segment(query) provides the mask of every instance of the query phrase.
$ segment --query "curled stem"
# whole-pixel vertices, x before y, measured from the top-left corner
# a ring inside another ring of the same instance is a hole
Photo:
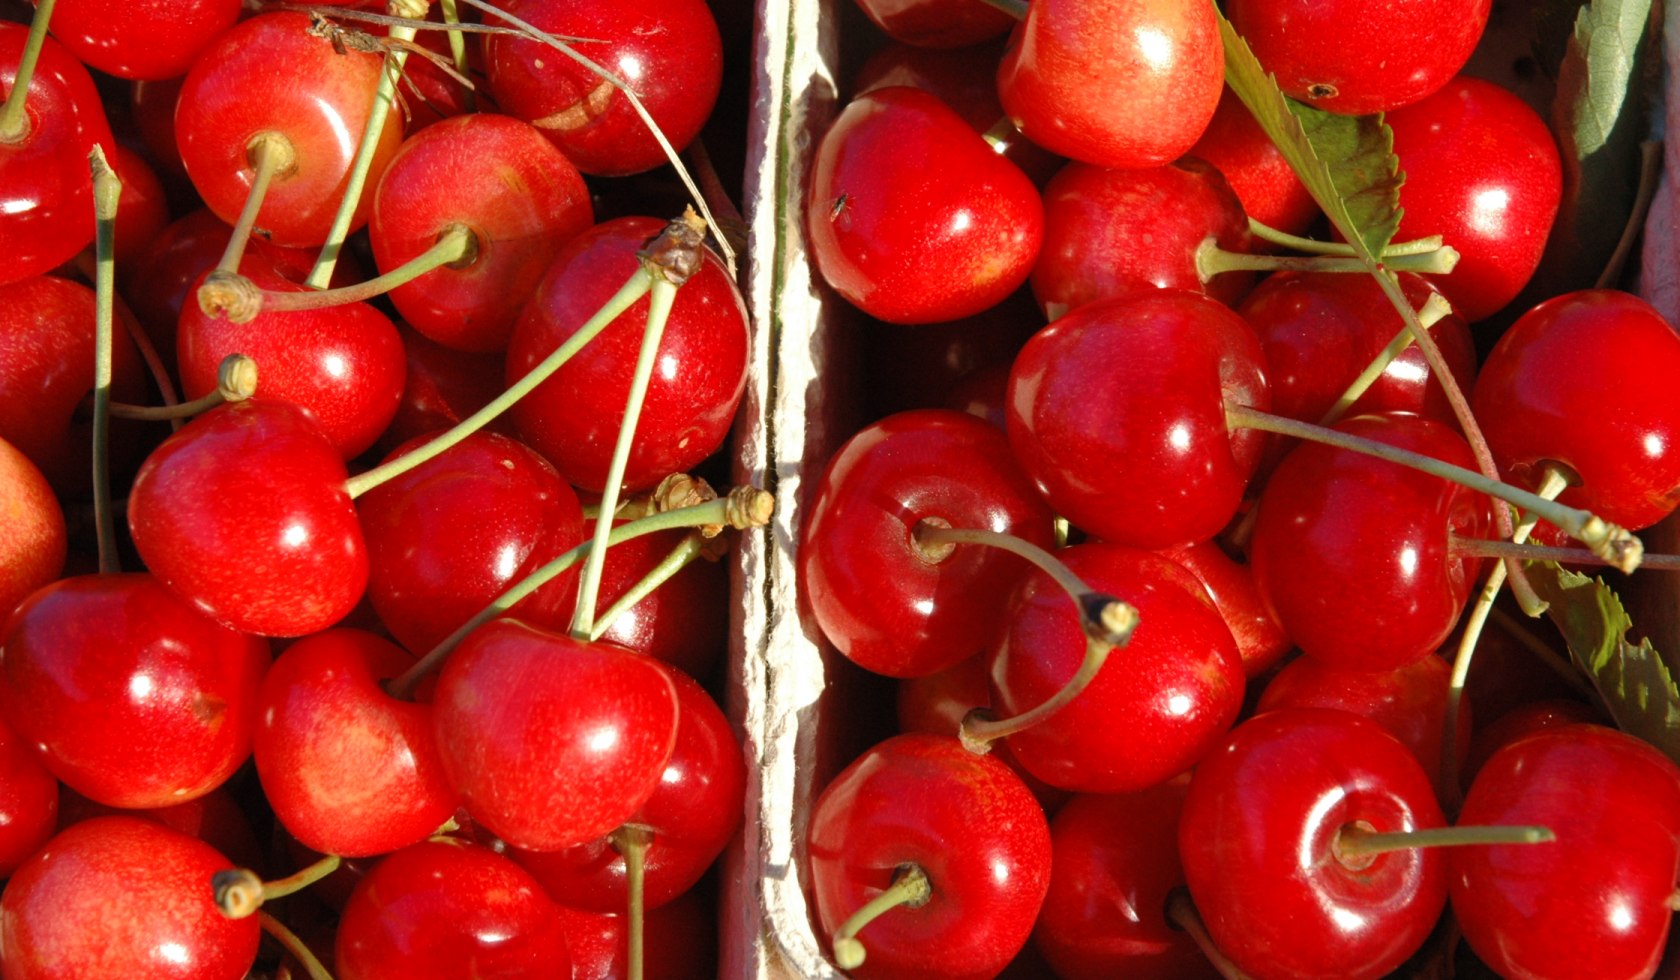
[[[1169,893],[1165,911],[1168,921],[1189,935],[1208,962],[1224,980],[1250,980],[1249,976],[1238,967],[1217,947],[1207,929],[1187,890],[1178,887]]]
[[[855,970],[863,964],[866,958],[866,949],[856,936],[867,925],[883,914],[899,907],[918,908],[926,904],[932,896],[932,885],[925,871],[918,865],[911,863],[901,868],[891,885],[848,917],[833,936],[832,945],[835,962],[843,970]]]

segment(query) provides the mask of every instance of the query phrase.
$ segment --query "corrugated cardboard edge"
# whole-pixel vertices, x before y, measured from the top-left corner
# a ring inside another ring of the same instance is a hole
[[[802,878],[801,833],[812,792],[808,765],[825,679],[821,654],[799,622],[794,557],[806,461],[825,459],[832,436],[823,430],[819,381],[828,351],[822,307],[803,247],[799,194],[814,142],[834,112],[835,25],[828,4],[759,0],[746,213],[749,229],[748,301],[754,317],[753,353],[746,407],[738,440],[740,477],[772,491],[778,502],[774,522],[760,532],[743,536],[737,555],[729,711],[740,724],[748,768],[746,817],[740,841],[727,856],[720,906],[720,978],[836,978],[812,931]]]

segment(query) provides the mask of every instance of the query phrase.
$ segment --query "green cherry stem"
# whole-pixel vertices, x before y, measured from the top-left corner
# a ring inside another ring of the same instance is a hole
[[[832,947],[834,960],[841,970],[850,971],[862,966],[866,958],[866,949],[856,936],[867,925],[883,914],[899,907],[914,909],[925,905],[932,896],[932,884],[925,871],[919,865],[912,863],[900,867],[891,885],[848,917],[833,936]]]
[[[598,617],[588,638],[592,641],[600,640],[618,618],[707,551],[707,541],[698,533],[689,533],[658,564],[621,596],[617,601]]]
[[[1454,538],[1450,539],[1453,553],[1461,555],[1530,561],[1548,561],[1564,564],[1606,566],[1611,564],[1607,559],[1587,549],[1548,546],[1499,540]],[[1645,552],[1642,556],[1639,568],[1666,571],[1680,570],[1680,555]]]
[[[1411,327],[1403,325],[1397,334],[1350,385],[1320,420],[1319,425],[1332,426],[1343,417],[1353,405],[1380,378],[1394,360],[1414,343]],[[1433,292],[1417,312],[1418,324],[1427,331],[1452,311],[1445,297]]]
[[[384,294],[429,272],[445,266],[466,266],[476,258],[479,248],[477,236],[465,225],[451,224],[425,252],[377,277],[345,287],[282,291],[262,289],[240,273],[217,269],[211,272],[198,290],[196,297],[200,310],[209,316],[224,316],[233,323],[248,323],[261,313],[306,311],[365,301]]]
[[[235,353],[223,359],[218,368],[218,384],[216,389],[199,398],[188,402],[162,406],[139,406],[117,403],[110,405],[110,413],[113,417],[145,421],[177,421],[203,413],[224,403],[242,401],[254,395],[257,387],[258,373],[256,362],[246,355]]]
[[[223,915],[232,919],[244,918],[256,913],[263,904],[295,893],[323,879],[338,869],[343,860],[338,855],[327,855],[287,877],[265,883],[256,873],[248,869],[231,869],[215,873],[211,882],[215,904]]]
[[[92,480],[99,571],[104,575],[119,572],[109,470],[109,453],[114,331],[113,300],[114,294],[114,245],[115,221],[122,189],[121,181],[109,165],[102,148],[96,143],[89,156],[92,178],[96,228],[95,243],[96,268],[95,285],[95,380],[93,393],[92,444]]]
[[[1204,284],[1221,273],[1236,271],[1282,271],[1368,273],[1368,268],[1362,259],[1348,255],[1325,255],[1291,256],[1248,254],[1224,250],[1210,236],[1197,249],[1195,260],[1200,279]],[[1384,261],[1390,270],[1433,274],[1449,274],[1458,262],[1459,253],[1450,246],[1443,245],[1437,249],[1411,254],[1398,255]]]
[[[746,486],[734,488],[728,495],[690,506],[662,512],[613,528],[605,544],[609,546],[640,536],[665,530],[721,525],[740,530],[767,524],[773,512],[774,498],[767,492]],[[595,541],[583,542],[548,563],[508,590],[443,640],[406,671],[387,685],[387,692],[401,700],[410,700],[421,679],[438,666],[459,643],[475,629],[498,616],[575,564],[594,549]]]
[[[301,964],[311,980],[334,980],[331,974],[303,941],[285,925],[268,913],[259,911],[258,916],[262,929]]]
[[[1355,823],[1345,825],[1339,829],[1332,843],[1332,852],[1342,863],[1355,867],[1367,866],[1371,859],[1384,853],[1415,848],[1504,845],[1525,845],[1555,842],[1556,836],[1552,829],[1542,826],[1456,826],[1383,833]]]
[[[458,74],[464,78],[470,77],[470,66],[467,52],[465,35],[460,30],[449,30],[446,35],[452,59]],[[448,25],[457,25],[461,24],[457,0],[439,0],[444,23]],[[473,87],[469,85],[462,88],[464,109],[470,113],[478,111],[476,93]]]
[[[1309,254],[1352,256],[1357,254],[1350,244],[1339,242],[1329,242],[1297,236],[1268,225],[1251,216],[1247,219],[1249,228],[1254,236],[1278,245]],[[1440,249],[1443,245],[1443,237],[1436,235],[1399,243],[1392,243],[1382,251],[1385,258],[1426,253]]]
[[[254,173],[250,190],[245,203],[232,231],[230,239],[216,268],[220,271],[237,272],[264,199],[274,177],[288,172],[296,166],[296,152],[290,140],[278,132],[266,131],[255,135],[247,145],[247,162],[252,166]]]
[[[31,129],[26,110],[27,96],[45,39],[56,0],[40,0],[34,13],[10,93],[0,111],[0,143],[14,143],[23,139]]]
[[[179,402],[179,396],[157,349],[133,312],[120,294],[113,294],[113,305],[116,316],[140,354],[165,406],[173,406]],[[75,259],[77,270],[87,281],[94,282],[98,276],[96,259],[84,250]],[[172,427],[179,429],[180,420],[172,420]],[[122,418],[113,404],[113,414]]]
[[[369,169],[391,111],[397,81],[401,76],[409,53],[405,45],[415,39],[415,28],[395,25],[389,32],[390,47],[385,55],[370,114],[363,131],[347,180],[345,192],[315,264],[303,285],[315,289],[324,289],[329,283],[362,196]],[[390,0],[386,9],[391,15],[416,20],[425,20],[430,0]]]
[[[646,852],[653,839],[653,832],[645,827],[627,824],[615,830],[611,836],[612,844],[624,858],[627,890],[627,980],[642,980],[645,967],[645,860]]]
[[[1468,469],[1431,457],[1308,423],[1282,417],[1241,406],[1227,406],[1227,420],[1232,427],[1247,427],[1317,442],[1383,459],[1449,480],[1539,515],[1589,547],[1593,553],[1624,572],[1630,572],[1639,566],[1644,550],[1638,538],[1619,526],[1605,521],[1588,511],[1568,507]]]

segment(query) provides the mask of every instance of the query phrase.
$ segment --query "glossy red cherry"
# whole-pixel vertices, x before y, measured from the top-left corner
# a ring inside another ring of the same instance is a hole
[[[503,391],[504,359],[499,353],[470,354],[443,347],[399,323],[398,330],[404,347],[406,366],[403,394],[391,423],[374,446],[384,456],[413,438],[449,428],[485,406]],[[514,431],[511,421],[503,414],[487,425],[489,429],[510,434]]]
[[[225,782],[250,754],[258,683],[270,663],[266,641],[230,630],[204,617],[147,574],[81,576],[62,580],[35,593],[12,613],[0,651],[0,706],[21,739],[38,750],[46,766],[75,790],[99,802],[127,808],[162,807],[205,794]]]
[[[65,0],[53,8],[51,32],[84,63],[105,73],[131,79],[160,80],[184,75],[198,55],[216,36],[234,24],[242,6],[237,0]]]
[[[1353,115],[1388,111],[1416,102],[1444,86],[1469,59],[1489,19],[1491,0],[1428,0],[1377,7],[1312,0],[1232,0],[1226,6],[1226,16],[1285,94],[1328,111]]]
[[[952,320],[975,314],[1002,301],[1026,280],[1041,244],[1043,212],[1035,187],[1016,166],[998,155],[956,113],[928,92],[904,87],[878,88],[855,98],[835,120],[818,145],[806,202],[806,225],[813,257],[824,280],[846,299],[874,317],[894,323],[918,324]]]
[[[911,45],[934,48],[959,48],[1008,33],[1014,22],[1009,15],[979,0],[857,0],[858,6],[878,28],[895,40]]]
[[[1460,848],[1449,859],[1453,911],[1468,943],[1484,962],[1505,976],[1586,977],[1649,977],[1656,973],[1674,914],[1669,902],[1680,876],[1680,770],[1648,744],[1612,729],[1591,725],[1571,725],[1536,734],[1509,744],[1487,762],[1471,787],[1459,819],[1465,823],[1535,824],[1552,828],[1557,841],[1542,845]]]
[[[339,629],[312,635],[289,646],[265,676],[259,692],[254,756],[265,796],[283,827],[302,843],[319,852],[350,856],[382,854],[419,842],[437,831],[458,807],[456,797],[444,777],[434,738],[430,706],[395,700],[378,685],[413,665],[413,657],[379,637],[355,630]]]
[[[830,460],[811,504],[799,551],[802,594],[824,634],[847,658],[871,671],[899,678],[931,674],[974,656],[989,643],[1003,621],[1002,601],[1028,567],[1023,560],[1005,551],[981,545],[961,545],[947,555],[926,550],[915,542],[916,527],[924,521],[956,528],[980,528],[1011,534],[1048,549],[1053,541],[1051,514],[1014,463],[1004,434],[979,419],[949,410],[929,409],[892,415],[855,435]]]
[[[1213,117],[1203,134],[1189,152],[1191,156],[1207,161],[1222,173],[1239,199],[1246,214],[1267,225],[1293,234],[1305,234],[1320,215],[1318,206],[1281,153],[1232,89],[1225,88]]]
[[[0,439],[0,511],[8,516],[0,525],[0,621],[28,594],[60,577],[67,551],[67,535],[63,512],[50,486],[38,468],[23,454],[4,439]]]
[[[600,638],[677,667],[692,678],[710,678],[728,646],[730,608],[728,570],[723,563],[702,557],[692,562],[614,619]],[[674,549],[688,532],[680,530],[644,535],[613,545],[608,551],[602,573],[598,606],[603,611],[611,607]]]
[[[0,874],[9,877],[51,838],[57,829],[60,803],[59,780],[44,767],[37,752],[23,742],[4,719],[0,717]]]
[[[142,809],[124,809],[94,802],[64,786],[60,794],[59,829],[66,829],[73,824],[100,817],[125,816],[148,820],[207,843],[229,860],[230,866],[256,870],[265,867],[268,859],[266,848],[259,845],[249,819],[231,793],[225,786],[184,802]]]
[[[1212,6],[1176,0],[1035,0],[1013,33],[998,75],[999,95],[1006,113],[1026,137],[1055,153],[1101,166],[1132,168],[1163,165],[1185,154],[1201,135],[1213,115],[1223,86],[1223,47]]]
[[[1226,420],[1226,405],[1245,405],[1264,410],[1270,405],[1261,349],[1252,329],[1229,309],[1198,293],[1161,288],[1088,304],[1045,327],[1023,348],[1011,372],[1007,418],[1009,440],[1021,464],[1055,510],[1078,527],[1102,539],[1155,549],[1210,538],[1232,518],[1263,448],[1263,439],[1256,430],[1231,430]]]
[[[931,896],[919,907],[898,907],[873,920],[857,935],[868,953],[862,966],[850,973],[858,977],[982,978],[996,975],[1025,944],[1049,883],[1050,837],[1042,812],[1021,781],[1000,762],[968,751],[955,738],[908,733],[882,742],[849,765],[823,792],[814,805],[808,834],[812,892],[820,931],[831,937],[852,914],[890,885],[909,865],[921,868],[931,885]]]
[[[1233,730],[1227,742],[1204,759],[1193,775],[1179,828],[1179,848],[1190,893],[1217,947],[1246,973],[1257,978],[1379,978],[1401,965],[1427,939],[1445,905],[1448,880],[1440,851],[1412,848],[1373,855],[1347,855],[1340,850],[1345,827],[1385,833],[1442,827],[1446,825],[1427,776],[1406,748],[1375,723],[1342,711],[1291,708],[1260,715]]]
[[[507,858],[479,846],[451,838],[436,838],[413,845],[383,859],[355,888],[340,920],[335,948],[336,975],[346,980],[388,978],[410,980],[445,980],[473,976],[516,978],[570,978],[571,965],[557,907],[530,875]]]
[[[1212,540],[1165,550],[1164,554],[1192,573],[1204,589],[1230,630],[1237,644],[1245,675],[1251,679],[1261,675],[1281,660],[1293,647],[1293,642],[1262,601],[1249,563],[1236,561]]]
[[[718,976],[716,907],[699,888],[646,913],[644,924],[644,975],[669,980],[714,980]],[[620,980],[628,975],[628,930],[625,915],[595,913],[560,905],[559,916],[572,958],[572,980]]]
[[[86,821],[63,830],[11,877],[0,900],[0,959],[7,977],[22,980],[78,980],[99,975],[189,980],[237,980],[247,975],[256,958],[261,929],[256,916],[230,920],[215,907],[210,881],[214,874],[230,867],[226,858],[205,843],[150,821],[115,815]]]
[[[151,454],[136,478],[128,505],[129,527],[142,558],[159,579],[211,617],[234,628],[263,635],[296,636],[318,631],[341,620],[361,599],[367,580],[367,552],[345,484],[347,475],[339,453],[318,426],[293,404],[259,397],[213,409],[182,429]]]
[[[1460,76],[1430,97],[1384,117],[1393,132],[1393,148],[1407,179],[1399,197],[1403,213],[1396,236],[1401,240],[1439,234],[1461,254],[1452,274],[1434,279],[1460,315],[1473,323],[1501,309],[1522,290],[1536,270],[1559,206],[1562,181],[1560,157],[1549,127],[1523,100],[1492,83]]]
[[[504,618],[480,627],[453,651],[438,680],[433,717],[445,770],[473,819],[508,843],[532,850],[554,850],[599,838],[622,824],[654,793],[675,744],[678,722],[677,696],[665,669],[652,661],[610,645],[585,643]]]
[[[675,150],[682,151],[699,132],[716,103],[722,76],[722,42],[709,7],[701,0],[668,0],[656,5],[594,0],[517,0],[502,4],[502,9],[555,36],[591,39],[576,50],[621,79],[634,91]],[[624,94],[554,48],[530,39],[497,35],[488,39],[485,62],[491,93],[503,110],[536,126],[585,174],[622,177],[665,164],[666,156]]]
[[[686,472],[721,446],[745,388],[748,344],[746,306],[720,259],[705,249],[700,270],[679,290],[662,339],[658,365],[651,378],[624,479],[626,490],[650,488],[672,473]],[[577,488],[599,492],[605,482],[647,316],[646,297],[629,308],[555,374],[514,406],[512,414],[525,440]],[[638,266],[637,251],[665,225],[652,218],[621,218],[597,226],[566,245],[521,314],[508,350],[508,382],[516,381],[570,337],[627,281]]]

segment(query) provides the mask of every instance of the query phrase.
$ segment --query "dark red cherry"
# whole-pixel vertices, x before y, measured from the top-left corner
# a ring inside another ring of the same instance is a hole
[[[501,8],[552,35],[591,39],[576,49],[629,85],[675,150],[682,151],[697,135],[716,103],[722,76],[722,44],[716,22],[704,0],[669,0],[652,6],[617,0],[512,0]],[[536,126],[585,174],[623,177],[665,164],[667,158],[624,94],[556,49],[528,38],[494,35],[487,41],[485,62],[491,93],[503,110]]]
[[[645,975],[663,980],[714,980],[719,974],[717,964],[718,929],[716,904],[708,901],[703,889],[692,890],[673,901],[645,913],[643,950]],[[628,932],[626,915],[593,913],[560,905],[559,916],[572,958],[571,980],[621,980],[628,975]]]
[[[348,614],[362,596],[367,580],[366,548],[345,483],[347,475],[339,453],[318,426],[295,405],[259,397],[219,407],[192,421],[152,453],[136,478],[128,505],[129,527],[142,558],[158,578],[205,613],[231,627],[262,635],[299,636],[331,626]]]
[[[706,249],[700,269],[678,292],[662,340],[658,364],[651,378],[624,479],[625,489],[650,488],[672,473],[686,472],[721,446],[745,387],[747,359],[747,317],[744,302],[720,259]],[[555,374],[514,406],[512,414],[523,437],[575,487],[598,492],[604,485],[650,305],[645,297],[629,308]],[[515,382],[576,332],[638,269],[637,251],[665,225],[652,218],[621,218],[597,226],[566,245],[521,314],[508,350],[507,378]]]
[[[266,641],[228,629],[204,617],[147,574],[78,576],[60,581],[35,593],[11,614],[0,650],[0,707],[22,740],[36,748],[47,767],[73,789],[98,802],[128,808],[162,807],[202,795],[223,784],[249,756],[256,719],[256,690],[270,661]]]
[[[894,40],[910,45],[933,48],[959,48],[1003,35],[1009,31],[1014,22],[1010,16],[980,0],[857,0],[858,5],[874,24]]]
[[[485,406],[503,391],[504,359],[499,353],[473,354],[455,351],[437,344],[399,322],[398,331],[404,347],[406,367],[402,397],[391,423],[374,446],[383,456],[413,438],[449,428]],[[512,422],[504,415],[492,421],[487,428],[509,434],[513,432]]]
[[[59,830],[96,817],[127,816],[148,820],[205,842],[227,858],[231,867],[259,870],[267,866],[267,849],[259,845],[250,821],[225,784],[220,788],[181,803],[141,809],[118,808],[94,802],[65,786],[60,794]]]
[[[1492,0],[1425,0],[1379,7],[1319,0],[1230,0],[1225,14],[1285,94],[1331,112],[1355,115],[1389,111],[1418,101],[1448,83],[1470,57],[1488,21]]]
[[[217,35],[233,25],[241,10],[240,0],[65,0],[54,5],[51,32],[88,66],[122,78],[153,80],[172,78],[186,74],[196,57]]]
[[[600,638],[676,667],[693,678],[710,678],[728,643],[730,606],[728,572],[724,564],[703,557],[692,562],[614,619]],[[601,577],[598,608],[605,612],[671,552],[689,532],[678,530],[644,535],[613,545],[608,551]]]
[[[819,144],[807,196],[805,220],[813,257],[824,280],[846,299],[874,317],[894,323],[919,324],[959,319],[985,310],[1003,300],[1026,280],[1041,243],[1043,215],[1036,188],[1016,166],[997,154],[955,112],[928,92],[904,87],[874,89],[853,99],[835,120]]]
[[[1176,0],[1035,0],[1014,32],[999,71],[998,88],[1004,110],[1026,137],[1055,153],[1104,167],[1133,168],[1163,165],[1185,154],[1201,135],[1213,115],[1223,84],[1223,49],[1213,7]]]
[[[855,435],[830,460],[811,504],[799,551],[802,596],[826,636],[848,658],[867,669],[896,678],[928,675],[972,657],[988,645],[1003,621],[1003,600],[1027,567],[1022,559],[996,548],[961,544],[948,554],[922,549],[913,536],[922,521],[957,528],[979,528],[1009,533],[1047,549],[1054,542],[1051,515],[1013,461],[1004,434],[977,418],[948,410],[930,409],[892,415]]]
[[[1393,670],[1372,671],[1329,665],[1310,657],[1299,657],[1282,668],[1266,685],[1254,710],[1261,712],[1288,707],[1314,707],[1347,711],[1374,720],[1410,749],[1422,768],[1431,773],[1439,769],[1443,763],[1442,744],[1451,670],[1447,660],[1430,653]],[[1457,726],[1457,758],[1462,763],[1470,744],[1471,722],[1470,699],[1461,699]]]

